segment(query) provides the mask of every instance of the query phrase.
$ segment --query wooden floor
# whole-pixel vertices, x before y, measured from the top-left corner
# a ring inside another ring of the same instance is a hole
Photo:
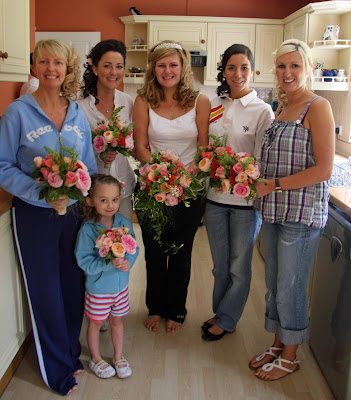
[[[88,369],[76,379],[79,385],[77,391],[68,396],[73,400],[205,400],[278,400],[285,399],[308,400],[329,400],[333,397],[312,355],[308,345],[301,346],[297,356],[301,361],[301,370],[280,381],[274,382],[264,382],[257,379],[248,367],[248,361],[252,356],[261,352],[271,344],[271,336],[264,331],[264,296],[265,290],[263,265],[259,253],[255,250],[251,292],[242,318],[233,334],[228,334],[221,341],[209,343],[202,340],[200,328],[204,320],[211,317],[212,267],[205,227],[199,228],[194,244],[192,274],[187,303],[188,316],[182,330],[177,333],[166,333],[163,326],[159,333],[148,332],[143,326],[143,320],[147,312],[145,305],[145,266],[139,225],[134,224],[141,253],[131,273],[130,290],[131,312],[125,318],[125,341],[124,354],[130,363],[134,375],[125,380],[120,380],[116,377],[106,380],[99,379]],[[0,400],[48,400],[61,398],[44,385],[39,372],[34,346],[32,345],[2,396]],[[109,360],[112,354],[112,348],[109,331],[101,334],[101,345],[103,357]],[[84,321],[81,338],[83,349],[81,359],[86,367],[89,356],[85,340],[86,321]]]

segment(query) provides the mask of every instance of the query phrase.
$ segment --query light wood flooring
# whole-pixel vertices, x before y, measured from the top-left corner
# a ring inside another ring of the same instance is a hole
[[[226,335],[222,340],[210,343],[202,340],[200,328],[204,320],[212,316],[211,309],[211,297],[213,278],[211,273],[212,265],[205,227],[200,227],[195,239],[191,282],[187,301],[188,315],[182,330],[176,333],[165,333],[164,324],[158,333],[148,332],[142,324],[147,312],[145,305],[145,267],[140,229],[135,223],[135,229],[141,253],[131,273],[130,286],[131,312],[124,318],[125,330],[125,341],[124,354],[130,363],[134,375],[122,381],[115,377],[105,380],[98,379],[88,368],[78,379],[78,390],[68,396],[73,400],[218,400],[278,400],[285,399],[308,400],[332,400],[333,397],[308,346],[304,345],[299,348],[298,357],[301,361],[301,370],[284,379],[276,382],[264,382],[257,379],[248,367],[248,361],[254,355],[260,353],[271,344],[272,336],[264,331],[264,296],[265,290],[263,262],[255,248],[253,267],[253,278],[250,295],[243,315],[234,333]],[[61,398],[44,385],[39,372],[33,344],[3,394],[0,400],[48,400]],[[112,350],[109,331],[101,334],[101,347],[103,357],[110,361]],[[81,342],[83,347],[81,359],[86,367],[89,356],[85,338],[86,319],[82,327]]]

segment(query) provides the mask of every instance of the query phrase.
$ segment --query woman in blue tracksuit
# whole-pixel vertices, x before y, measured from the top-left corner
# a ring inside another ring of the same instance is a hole
[[[64,395],[75,389],[77,385],[74,375],[83,371],[83,367],[79,359],[81,349],[79,339],[83,313],[84,289],[84,275],[77,265],[74,254],[75,241],[81,222],[79,217],[80,205],[75,201],[62,198],[53,203],[38,199],[40,184],[29,176],[33,170],[33,157],[48,155],[44,146],[58,150],[60,145],[74,149],[78,154],[78,158],[86,164],[90,174],[96,173],[97,169],[91,144],[91,134],[89,125],[80,107],[69,99],[74,98],[79,86],[79,60],[74,51],[62,42],[56,40],[38,41],[33,55],[36,74],[39,80],[39,87],[36,92],[22,96],[11,104],[4,113],[0,121],[0,186],[15,196],[12,210],[14,234],[20,263],[28,296],[34,335],[40,370],[45,383],[56,392]],[[60,211],[68,205],[66,214],[60,217],[56,211]]]

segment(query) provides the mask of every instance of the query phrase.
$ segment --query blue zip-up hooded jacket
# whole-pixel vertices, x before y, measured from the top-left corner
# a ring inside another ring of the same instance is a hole
[[[99,249],[95,247],[95,242],[99,235],[99,229],[107,230],[106,226],[94,220],[90,220],[83,223],[78,234],[75,251],[76,258],[79,266],[85,271],[86,279],[85,290],[91,294],[115,293],[119,293],[128,285],[129,277],[129,271],[124,272],[114,267],[111,261],[107,265],[105,259],[99,255]],[[124,226],[129,228],[129,232],[135,237],[131,221],[117,212],[114,217],[113,227],[116,228]],[[129,261],[131,269],[139,253],[139,247],[137,246],[135,255],[127,254],[125,256]]]
[[[44,145],[54,150],[59,150],[60,136],[63,146],[74,149],[78,154],[78,158],[87,166],[90,176],[98,172],[92,146],[91,131],[86,117],[78,104],[70,100],[66,115],[61,132],[41,109],[31,94],[26,94],[13,102],[5,111],[0,121],[0,186],[10,193],[24,201],[36,206],[48,208],[52,207],[43,199],[38,201],[39,190],[41,185],[29,176],[33,171],[35,157],[40,156],[44,158],[47,154]],[[73,204],[75,200],[70,200],[69,205]]]

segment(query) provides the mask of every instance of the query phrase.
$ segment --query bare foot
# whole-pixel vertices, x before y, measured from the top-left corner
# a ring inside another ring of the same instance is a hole
[[[144,324],[147,329],[151,331],[157,332],[159,328],[159,324],[161,319],[161,316],[155,315],[150,315],[145,319]]]
[[[270,347],[266,352],[258,356],[256,356],[252,359],[250,360],[249,364],[249,368],[253,370],[256,370],[264,365],[264,364],[269,363],[273,361],[277,358],[273,355],[274,353],[277,357],[278,356],[280,355],[283,349],[284,348],[276,347]],[[273,353],[273,354],[269,354],[269,353]],[[258,358],[259,360],[256,359]]]
[[[175,332],[179,331],[182,327],[182,323],[174,321],[170,319],[169,318],[166,322],[166,332]]]
[[[74,386],[69,390],[67,394],[69,394],[77,390],[77,385]]]
[[[255,376],[262,380],[268,381],[272,381],[280,379],[298,370],[299,366],[296,361],[283,360],[279,358],[273,363],[267,364],[255,371]]]
[[[73,374],[73,376],[79,375],[83,373],[84,371],[84,369],[80,369],[76,370]]]

